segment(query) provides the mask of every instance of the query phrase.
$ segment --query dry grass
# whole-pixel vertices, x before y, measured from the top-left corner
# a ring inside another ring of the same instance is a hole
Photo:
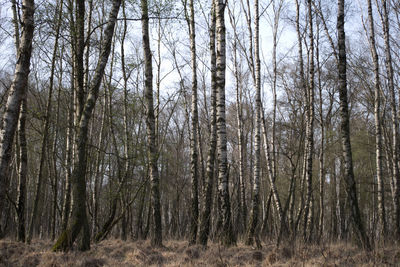
[[[164,248],[153,249],[148,241],[126,242],[119,240],[108,240],[92,246],[92,250],[85,252],[72,251],[67,253],[57,253],[51,252],[51,242],[37,240],[29,245],[3,239],[0,243],[0,266],[83,266],[87,267],[108,266],[228,266],[400,266],[400,248],[395,246],[377,249],[370,253],[365,252],[345,243],[341,243],[323,246],[312,246],[294,245],[277,247],[273,245],[264,244],[263,248],[259,250],[239,244],[238,246],[226,249],[216,244],[211,244],[206,250],[200,246],[188,247],[186,241],[167,241]]]

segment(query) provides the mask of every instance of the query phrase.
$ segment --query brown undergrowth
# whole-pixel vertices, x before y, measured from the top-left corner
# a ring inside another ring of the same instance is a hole
[[[148,241],[127,242],[119,240],[108,240],[92,245],[91,250],[86,252],[72,251],[67,253],[51,252],[52,243],[48,241],[36,240],[29,245],[7,240],[0,240],[0,266],[82,266],[86,267],[109,266],[230,266],[400,266],[400,248],[396,246],[388,246],[384,248],[380,248],[368,253],[348,244],[340,243],[325,245],[314,245],[306,246],[299,244],[283,245],[279,248],[271,244],[263,244],[263,248],[259,250],[240,244],[230,248],[224,248],[214,242],[205,249],[200,246],[188,246],[186,241],[164,241],[164,247],[155,249],[151,247]]]

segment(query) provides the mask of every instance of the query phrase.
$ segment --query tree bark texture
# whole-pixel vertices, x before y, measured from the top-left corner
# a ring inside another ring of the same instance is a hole
[[[313,16],[312,9],[311,0],[307,0],[308,5],[309,39],[309,83],[306,90],[308,91],[307,95],[308,99],[307,104],[307,113],[306,146],[306,156],[307,154],[306,163],[306,196],[304,212],[304,228],[303,237],[306,242],[310,242],[312,238],[313,214],[311,210],[312,204],[312,185],[313,163],[314,141],[314,45],[313,22]]]
[[[9,167],[11,159],[12,146],[15,133],[17,127],[21,104],[26,94],[28,81],[28,77],[30,69],[30,63],[32,48],[32,43],[34,28],[34,0],[24,0],[22,4],[23,15],[22,16],[22,35],[20,41],[20,45],[18,50],[14,78],[10,87],[4,114],[3,117],[3,127],[0,133],[0,219],[2,216],[6,196],[7,182],[9,179]],[[3,234],[2,227],[0,224],[0,238]]]
[[[198,125],[198,110],[197,83],[197,70],[196,53],[195,16],[194,9],[193,0],[189,0],[189,9],[190,15],[187,19],[189,28],[190,42],[191,57],[192,77],[192,105],[191,109],[192,113],[191,124],[191,141],[190,139],[191,160],[190,164],[191,168],[191,208],[190,229],[189,244],[195,244],[197,236],[198,225],[199,209],[198,186],[198,178],[199,174],[198,161],[198,133],[197,129]]]
[[[222,227],[220,231],[220,240],[223,245],[230,246],[235,243],[235,239],[233,233],[231,218],[231,213],[229,189],[227,151],[226,123],[225,102],[225,82],[226,60],[226,41],[225,14],[226,1],[220,0],[215,0],[216,10],[216,79],[217,93],[216,97],[217,105],[216,113],[217,119],[217,142],[218,164],[218,193],[221,205],[220,215],[222,218]]]
[[[376,46],[375,40],[375,36],[374,21],[372,13],[372,7],[371,0],[367,0],[368,7],[369,29],[370,30],[369,37],[371,53],[374,66],[374,77],[375,81],[374,96],[374,111],[375,127],[375,131],[376,169],[376,174],[378,193],[378,209],[380,225],[381,227],[380,232],[384,238],[387,233],[387,227],[385,205],[384,191],[383,170],[383,159],[382,136],[382,130],[380,110],[381,110],[380,78],[379,73],[379,61]]]
[[[350,139],[349,111],[348,108],[347,84],[346,69],[346,46],[345,41],[344,18],[344,8],[345,0],[338,0],[337,26],[338,40],[338,83],[340,103],[340,113],[341,121],[340,125],[343,157],[344,159],[344,178],[346,186],[347,195],[351,212],[351,219],[361,246],[367,250],[371,250],[370,242],[365,230],[359,207],[357,195],[356,182],[354,177],[352,155]]]
[[[152,219],[151,234],[151,244],[154,246],[162,246],[162,236],[161,213],[159,177],[157,162],[158,155],[157,154],[155,125],[155,121],[153,99],[153,88],[152,81],[153,77],[152,70],[152,56],[150,48],[149,33],[149,25],[148,4],[148,0],[141,0],[142,22],[142,28],[143,48],[145,68],[145,89],[144,96],[145,94],[146,117],[147,137],[148,153],[148,157],[150,168],[150,178]]]
[[[17,239],[21,242],[25,242],[26,237],[25,228],[25,221],[26,217],[25,213],[26,195],[27,193],[26,188],[26,184],[28,169],[27,141],[26,140],[26,121],[27,105],[27,101],[25,97],[21,104],[21,108],[18,127],[18,133],[20,153],[20,159],[18,179],[18,184],[17,207],[16,211],[17,215],[17,228],[18,226],[17,235]]]
[[[391,97],[390,101],[391,103],[392,115],[392,154],[393,152],[392,160],[394,187],[394,194],[393,198],[395,218],[395,228],[396,234],[398,241],[400,238],[400,181],[399,158],[399,151],[400,153],[399,144],[399,135],[398,130],[400,113],[399,115],[399,109],[397,108],[395,91],[394,74],[391,49],[390,38],[389,20],[388,5],[386,0],[382,0],[383,12],[382,22],[384,34],[385,52],[386,57],[385,62],[386,66],[389,92]],[[400,92],[400,89],[397,90]]]
[[[247,236],[246,244],[252,245],[255,240],[258,247],[262,246],[259,240],[259,233],[256,233],[256,229],[258,224],[259,217],[260,203],[260,178],[261,156],[261,87],[261,81],[259,47],[259,5],[258,0],[255,0],[254,5],[254,15],[255,31],[254,35],[255,73],[256,106],[256,123],[254,146],[254,158],[253,189],[252,204],[248,229]]]
[[[210,100],[211,104],[210,141],[207,158],[206,169],[206,183],[203,192],[203,208],[201,212],[200,221],[198,240],[198,243],[204,246],[207,245],[208,237],[210,232],[210,228],[212,201],[212,193],[214,182],[215,162],[215,158],[217,142],[217,119],[216,115],[217,109],[216,94],[217,96],[216,71],[216,67],[215,32],[216,18],[215,1],[212,1],[211,15],[210,30],[209,28],[210,36],[211,74],[211,91]]]

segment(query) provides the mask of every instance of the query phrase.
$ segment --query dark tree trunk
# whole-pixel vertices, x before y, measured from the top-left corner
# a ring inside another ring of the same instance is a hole
[[[357,195],[356,182],[354,177],[352,155],[350,139],[350,132],[349,117],[347,89],[346,64],[346,46],[345,41],[344,18],[344,4],[345,0],[338,0],[337,26],[338,38],[338,70],[339,78],[338,83],[340,103],[340,110],[341,124],[340,124],[342,147],[344,162],[344,178],[346,185],[346,189],[349,201],[352,222],[353,224],[361,246],[367,250],[371,250],[370,242],[365,230],[358,203]]]

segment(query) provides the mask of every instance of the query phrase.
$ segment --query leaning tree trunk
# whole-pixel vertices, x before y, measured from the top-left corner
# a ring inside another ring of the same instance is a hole
[[[372,12],[372,7],[371,0],[367,0],[368,8],[368,13],[370,34],[369,38],[371,51],[374,67],[375,84],[374,93],[374,108],[375,128],[376,150],[376,174],[378,190],[378,211],[382,237],[385,238],[387,233],[387,227],[384,197],[383,165],[383,159],[382,136],[382,130],[380,110],[381,101],[380,90],[379,61],[375,41],[374,22]]]
[[[345,41],[344,18],[344,4],[345,0],[338,0],[337,28],[338,34],[338,84],[340,103],[340,109],[341,125],[340,123],[342,147],[344,162],[344,180],[345,180],[351,214],[352,224],[353,222],[361,246],[367,250],[371,250],[370,242],[365,230],[358,203],[356,184],[354,176],[351,146],[350,139],[349,111],[348,108],[347,84],[346,69],[346,46]]]
[[[27,89],[28,77],[30,69],[30,61],[32,49],[32,43],[34,28],[34,0],[23,0],[22,5],[23,12],[22,19],[22,34],[18,51],[17,61],[15,69],[15,75],[9,91],[9,93],[3,117],[3,127],[0,133],[0,221],[1,219],[4,208],[4,204],[6,200],[6,190],[7,182],[9,179],[9,167],[11,160],[11,153],[13,141],[18,122],[21,104],[26,94]],[[2,228],[0,224],[0,238],[3,234]]]
[[[151,244],[154,246],[162,246],[162,231],[161,218],[159,178],[157,162],[157,149],[156,144],[155,121],[153,102],[152,76],[153,78],[152,69],[152,59],[149,38],[149,27],[148,4],[148,0],[141,0],[142,20],[142,28],[143,48],[145,68],[145,92],[146,120],[147,134],[148,156],[150,168],[151,196],[152,221],[151,238]]]
[[[216,113],[217,119],[217,140],[218,162],[218,176],[219,180],[218,189],[218,193],[221,205],[220,215],[222,216],[222,228],[220,231],[220,240],[223,245],[228,246],[235,244],[235,239],[233,232],[231,218],[231,213],[228,176],[227,147],[226,125],[225,102],[225,81],[226,59],[226,39],[225,16],[224,14],[225,10],[226,2],[222,0],[215,0],[216,12],[216,38],[217,42],[216,49],[216,75],[217,97],[216,95],[217,105]]]
[[[260,205],[260,178],[261,156],[261,77],[260,68],[259,45],[259,7],[258,0],[255,0],[254,5],[255,13],[254,11],[255,32],[254,37],[255,59],[255,78],[256,100],[256,126],[254,146],[254,159],[253,190],[252,207],[251,211],[249,224],[248,228],[246,244],[251,246],[255,240],[259,248],[261,245],[258,234],[256,231],[257,225],[258,225]]]
[[[76,138],[77,155],[75,159],[74,169],[72,173],[72,194],[73,198],[72,213],[69,225],[65,231],[60,236],[53,248],[54,251],[70,249],[81,230],[87,227],[86,200],[86,147],[88,139],[88,129],[89,123],[98,95],[101,82],[111,49],[112,39],[119,9],[121,4],[121,0],[114,0],[110,12],[108,21],[104,33],[104,37],[97,67],[90,86],[89,93],[82,111]],[[90,240],[84,240],[88,238],[84,236],[81,249],[86,250],[90,248]],[[82,230],[86,232],[87,229]]]
[[[212,190],[214,182],[214,169],[215,157],[217,138],[216,115],[216,96],[217,92],[216,81],[216,62],[215,39],[215,26],[216,22],[215,9],[215,1],[212,1],[211,19],[210,28],[210,43],[211,65],[211,94],[210,98],[211,106],[211,116],[210,143],[207,158],[206,169],[206,173],[207,177],[203,192],[203,208],[201,212],[200,221],[198,240],[198,243],[204,246],[207,245],[208,238],[210,230],[210,218],[212,203]]]
[[[271,188],[270,192],[272,195],[274,200],[277,213],[279,221],[278,244],[279,244],[282,237],[287,237],[288,233],[288,227],[285,212],[283,209],[280,198],[277,188],[273,171],[273,165],[269,145],[267,134],[267,130],[265,118],[263,109],[261,107],[261,114],[262,132],[264,139],[264,150],[265,156],[267,163],[267,168],[269,180]]]

